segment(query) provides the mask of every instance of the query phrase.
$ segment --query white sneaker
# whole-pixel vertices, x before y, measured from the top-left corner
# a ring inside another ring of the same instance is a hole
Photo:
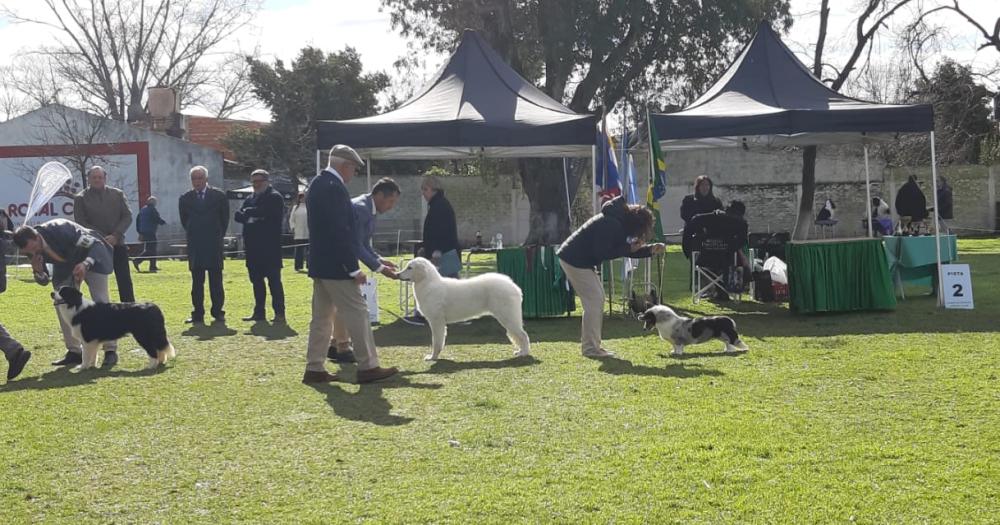
[[[582,355],[589,358],[597,358],[614,357],[615,354],[603,348],[600,348],[595,350],[587,350],[582,352]]]

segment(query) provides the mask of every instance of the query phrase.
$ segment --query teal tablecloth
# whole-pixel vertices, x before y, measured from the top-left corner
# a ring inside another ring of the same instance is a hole
[[[886,236],[882,238],[885,244],[887,261],[893,276],[903,281],[920,285],[932,286],[936,263],[935,236]],[[941,235],[940,240],[941,259],[944,264],[957,259],[957,239],[955,235]]]
[[[521,289],[523,294],[522,311],[525,318],[564,315],[574,309],[575,303],[574,297],[567,289],[565,276],[555,254],[555,247],[550,246],[542,247],[517,247],[500,249],[497,253],[497,271],[510,277]]]
[[[845,239],[837,240],[792,242],[785,245],[788,262],[790,307],[793,312],[803,313],[831,312],[896,309],[896,301],[884,247],[880,239]]]

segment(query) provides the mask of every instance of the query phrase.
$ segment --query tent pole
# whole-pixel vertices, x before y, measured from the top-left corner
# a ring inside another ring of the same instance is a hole
[[[316,169],[314,175],[314,176],[319,174],[321,170],[320,166],[321,160],[321,150],[317,149],[316,152]]]
[[[935,242],[937,266],[935,271],[937,276],[937,306],[943,306],[943,286],[941,261],[940,234],[939,223],[938,219],[939,215],[939,206],[937,194],[937,172],[935,142],[935,135],[933,130],[930,133],[932,165],[932,190],[934,197],[934,212]]]
[[[597,145],[595,144],[592,148],[592,213],[595,214],[597,213],[597,164],[596,166],[597,158]]]
[[[573,228],[572,214],[570,192],[568,184],[568,160],[564,156],[563,161],[564,184],[566,200],[567,204],[567,208],[568,224],[571,232]]]
[[[371,160],[370,156],[366,158],[367,178],[367,193],[371,193],[372,188],[371,177]]]
[[[872,203],[870,187],[871,182],[870,178],[869,163],[869,154],[868,145],[864,144],[865,169],[866,179],[867,211],[868,221],[867,219],[868,229],[868,236],[869,238],[873,237],[873,224],[874,219],[872,215]]]

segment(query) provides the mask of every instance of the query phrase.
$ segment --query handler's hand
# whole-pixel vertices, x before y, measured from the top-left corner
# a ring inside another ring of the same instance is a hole
[[[354,280],[359,286],[365,284],[367,281],[367,277],[363,271],[359,271],[353,278]]]
[[[395,267],[391,268],[383,263],[383,267],[380,271],[381,274],[389,278],[394,279],[398,279],[398,276],[394,268]]]
[[[664,253],[666,248],[664,243],[656,243],[650,245],[651,251],[652,254],[656,255]]]
[[[379,259],[380,264],[389,268],[396,270],[397,266],[391,261],[387,259]]]
[[[104,236],[104,240],[112,247],[116,246],[118,242],[117,237],[115,234],[109,234],[111,235]]]
[[[78,263],[74,268],[72,273],[77,283],[79,283],[83,281],[86,275],[87,271],[86,265],[83,263]]]

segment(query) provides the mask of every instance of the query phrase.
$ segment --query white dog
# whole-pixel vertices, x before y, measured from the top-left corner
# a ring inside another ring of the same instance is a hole
[[[733,319],[725,316],[713,316],[694,319],[676,314],[671,308],[661,305],[651,306],[645,313],[638,316],[639,320],[644,322],[644,330],[650,330],[655,327],[662,339],[672,343],[673,347],[672,356],[682,356],[685,345],[695,344],[714,339],[721,340],[724,344],[723,352],[749,351],[749,349],[739,336]]]
[[[522,291],[509,277],[496,273],[489,273],[463,280],[442,277],[432,263],[426,259],[418,257],[410,261],[398,275],[401,280],[412,281],[418,309],[427,320],[432,332],[432,353],[426,356],[426,360],[436,360],[444,348],[448,323],[461,322],[491,314],[505,329],[508,337],[515,346],[515,356],[527,356],[530,352],[530,340],[523,328],[522,309]]]

